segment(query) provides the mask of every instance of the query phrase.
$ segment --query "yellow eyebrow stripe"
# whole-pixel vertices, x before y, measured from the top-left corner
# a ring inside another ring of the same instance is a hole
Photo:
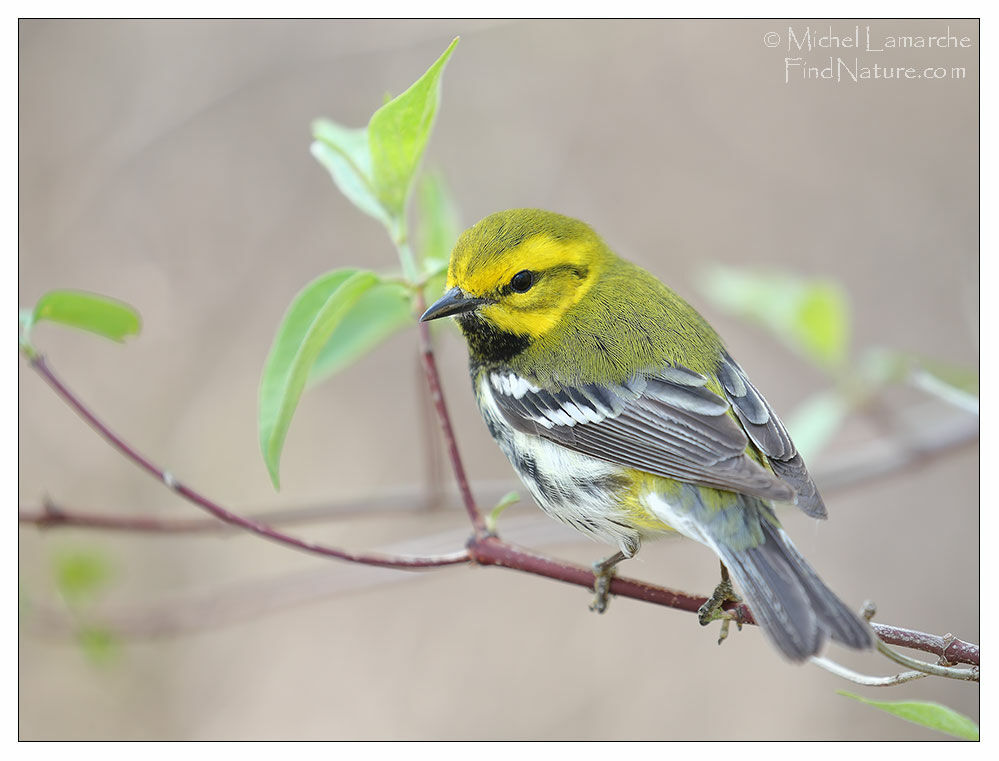
[[[484,265],[474,267],[469,272],[468,261],[460,263],[448,276],[448,287],[461,286],[466,292],[477,295],[486,295],[499,284],[506,284],[514,275],[523,270],[541,272],[559,267],[573,267],[581,271],[591,270],[596,263],[588,259],[588,250],[577,241],[563,240],[544,234],[538,234],[503,252],[503,256],[490,258]],[[590,277],[597,273],[589,272]],[[465,270],[459,277],[460,270]]]

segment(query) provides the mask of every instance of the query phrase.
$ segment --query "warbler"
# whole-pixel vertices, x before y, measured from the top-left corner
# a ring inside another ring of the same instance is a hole
[[[486,426],[544,512],[586,534],[618,547],[618,551],[597,564],[595,609],[603,612],[615,564],[636,554],[643,540],[676,532],[710,547],[721,558],[722,581],[700,612],[701,624],[723,617],[722,604],[737,599],[728,577],[730,572],[761,628],[784,656],[797,662],[816,654],[828,638],[857,649],[871,646],[870,628],[830,591],[794,547],[777,519],[772,502],[792,502],[811,517],[826,518],[826,506],[783,424],[700,314],[651,274],[616,255],[586,223],[537,209],[515,209],[490,215],[463,233],[452,250],[444,295],[427,309],[420,321],[454,316],[467,342],[474,393]]]

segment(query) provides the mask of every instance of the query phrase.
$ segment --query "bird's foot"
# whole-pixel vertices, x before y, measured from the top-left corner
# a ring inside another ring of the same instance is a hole
[[[727,569],[722,564],[722,578],[712,594],[698,610],[698,618],[700,625],[705,626],[716,620],[722,621],[718,642],[719,645],[728,637],[730,622],[735,621],[738,628],[741,632],[742,624],[742,618],[736,613],[724,610],[723,606],[729,602],[741,603],[741,598],[736,594],[729,578]]]
[[[594,584],[594,598],[589,607],[590,610],[601,614],[605,612],[609,603],[610,591],[610,586],[616,571],[616,565],[627,557],[623,552],[618,552],[611,556],[593,564],[593,569],[595,577]]]

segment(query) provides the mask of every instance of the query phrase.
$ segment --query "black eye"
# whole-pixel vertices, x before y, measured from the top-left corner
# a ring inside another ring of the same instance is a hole
[[[530,289],[534,283],[534,273],[528,270],[523,270],[514,275],[510,282],[510,286],[512,290],[519,293],[523,293]]]

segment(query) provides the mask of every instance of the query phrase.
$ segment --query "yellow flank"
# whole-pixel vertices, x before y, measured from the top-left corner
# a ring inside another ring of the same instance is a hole
[[[641,532],[675,532],[675,529],[650,512],[643,503],[643,497],[651,492],[662,494],[670,484],[676,484],[679,488],[679,483],[637,470],[629,469],[624,472],[629,480],[629,486],[618,494],[618,506],[625,511],[629,525]]]
[[[618,494],[618,506],[624,513],[630,526],[642,532],[676,532],[675,528],[663,521],[646,507],[645,500],[648,495],[655,494],[667,501],[676,504],[683,504],[685,485],[675,480],[665,478],[634,469],[628,469],[624,472],[628,480],[628,486]],[[701,486],[697,491],[697,500],[710,513],[724,511],[737,505],[740,499],[735,493]]]
[[[526,293],[507,292],[501,301],[481,308],[480,313],[500,330],[534,338],[544,335],[558,323],[567,311],[585,296],[604,270],[605,264],[599,250],[590,241],[562,240],[543,233],[531,237],[504,253],[503,257],[495,257],[476,267],[470,267],[469,259],[454,261],[448,271],[447,288],[458,286],[472,296],[489,296],[494,294],[498,284],[508,284],[517,273],[525,270],[545,275]]]

